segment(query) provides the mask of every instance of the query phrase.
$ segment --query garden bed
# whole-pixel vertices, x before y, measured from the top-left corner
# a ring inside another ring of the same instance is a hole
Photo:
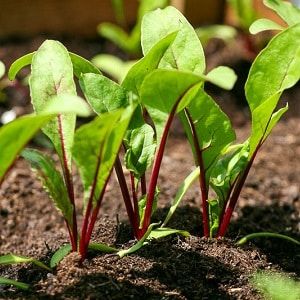
[[[290,110],[274,129],[265,144],[259,152],[242,193],[226,238],[208,240],[202,237],[202,225],[200,209],[199,189],[196,185],[191,188],[170,223],[170,227],[187,230],[191,233],[191,237],[174,236],[151,242],[137,252],[120,259],[116,255],[89,252],[88,258],[80,268],[77,253],[68,256],[61,262],[53,274],[39,269],[33,265],[0,266],[0,275],[32,284],[32,291],[24,292],[8,286],[0,286],[0,297],[6,299],[183,299],[263,299],[251,284],[250,277],[258,270],[284,271],[292,278],[300,279],[299,247],[285,241],[273,239],[259,239],[242,246],[237,246],[236,241],[246,234],[261,231],[267,231],[286,234],[299,240],[299,235],[300,129],[299,88],[295,88],[290,92],[285,94],[284,100],[290,102]],[[63,219],[56,209],[27,163],[20,158],[1,187],[0,200],[0,254],[13,253],[38,258],[47,264],[55,250],[68,242],[68,235]],[[179,125],[175,122],[167,147],[159,180],[160,189],[159,208],[153,220],[162,220],[180,183],[190,171],[193,161],[190,149]],[[134,243],[127,220],[125,208],[113,175],[108,186],[92,241],[127,248]],[[247,112],[244,106],[237,105],[231,94],[218,94],[219,103],[231,117],[238,133],[238,137],[244,140],[248,135],[250,130]],[[106,48],[95,43],[73,43],[69,50],[89,58]],[[11,51],[1,47],[1,51],[7,51],[7,61],[11,61],[28,51],[29,47],[36,49],[37,40],[18,48],[20,52],[14,58]],[[81,199],[81,191],[78,183],[77,199]]]

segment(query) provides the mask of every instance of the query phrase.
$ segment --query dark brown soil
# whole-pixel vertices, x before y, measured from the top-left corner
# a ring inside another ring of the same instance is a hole
[[[226,238],[208,240],[202,237],[201,208],[198,185],[192,186],[170,223],[170,227],[187,230],[191,233],[190,237],[173,236],[153,241],[135,253],[120,259],[116,255],[90,252],[83,266],[79,265],[78,253],[72,253],[64,259],[53,273],[48,273],[31,264],[5,265],[0,266],[0,276],[31,283],[31,292],[24,292],[9,286],[0,286],[0,298],[7,299],[257,299],[264,299],[253,286],[249,278],[258,270],[273,270],[286,272],[289,276],[298,280],[300,276],[299,247],[286,241],[274,239],[257,239],[243,246],[237,246],[236,241],[246,234],[262,231],[267,231],[285,234],[300,240],[300,212],[299,193],[300,171],[300,130],[299,89],[295,89],[286,95],[283,101],[290,100],[290,110],[286,117],[277,125],[258,155],[241,195]],[[19,159],[8,175],[1,188],[0,197],[0,255],[11,253],[35,257],[48,264],[53,252],[68,242],[68,236],[63,219],[43,190],[39,181],[31,171],[27,163]],[[193,167],[193,160],[187,143],[179,126],[175,124],[169,140],[159,181],[161,191],[158,210],[152,220],[162,220],[166,213],[180,183]],[[124,206],[114,176],[112,176],[93,236],[93,242],[101,242],[120,248],[129,248],[134,242],[127,220]],[[217,95],[221,106],[226,110],[233,120],[239,139],[243,140],[249,135],[250,127],[246,109],[233,102],[231,93]],[[78,185],[77,202],[81,202],[81,190]],[[77,174],[74,179],[79,182]]]

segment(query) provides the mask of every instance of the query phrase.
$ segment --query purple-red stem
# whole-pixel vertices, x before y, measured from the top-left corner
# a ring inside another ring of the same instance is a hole
[[[101,194],[98,199],[97,202],[96,208],[92,211],[92,214],[90,222],[88,225],[88,229],[87,227],[85,233],[84,237],[82,234],[80,242],[81,246],[80,249],[81,257],[81,261],[84,261],[86,257],[86,252],[87,254],[88,247],[91,237],[99,211],[99,210],[101,206],[103,197],[105,192],[106,186],[108,182],[110,176],[109,175],[103,187]]]
[[[199,181],[201,193],[203,216],[203,229],[204,235],[205,237],[209,237],[209,223],[208,204],[207,200],[208,198],[208,193],[205,180],[205,171],[203,163],[202,155],[202,151],[199,146],[199,143],[195,127],[192,119],[188,110],[186,108],[185,110],[186,114],[190,127],[194,145],[195,146],[196,156],[196,162],[200,168],[200,172]]]
[[[225,234],[229,225],[230,221],[232,215],[239,197],[251,167],[258,151],[262,144],[261,142],[253,154],[245,170],[242,174],[242,175],[239,179],[234,189],[227,208],[226,210],[218,231],[217,237],[223,237]]]
[[[117,157],[115,164],[115,169],[119,184],[123,198],[131,227],[134,232],[135,237],[136,235],[136,227],[135,214],[132,206],[131,199],[128,188],[125,178],[121,163],[119,157]]]
[[[102,152],[103,149],[101,147],[94,175],[94,179],[89,197],[83,222],[81,231],[80,244],[80,248],[79,250],[82,256],[81,260],[83,261],[85,257],[88,245],[86,242],[87,230],[88,230],[90,215],[91,215],[93,203],[93,199],[95,195],[95,191],[97,182],[97,179],[100,167],[101,162]],[[102,195],[105,189],[104,187],[100,195]]]
[[[132,221],[135,225],[134,226],[133,232],[134,230],[134,235],[136,236],[139,229],[140,221],[139,211],[138,202],[138,198],[137,191],[134,180],[134,176],[133,172],[130,172],[131,183],[132,193],[133,206],[134,214],[134,220]]]
[[[77,251],[77,238],[78,232],[77,227],[76,208],[74,195],[73,184],[72,176],[70,172],[66,155],[63,132],[62,123],[62,115],[58,115],[58,121],[59,131],[61,142],[63,160],[62,162],[65,180],[70,201],[73,207],[73,225],[71,230],[70,226],[67,221],[66,221],[70,237],[72,247],[72,251]]]
[[[147,230],[150,224],[152,211],[154,200],[159,173],[162,161],[164,151],[171,124],[175,115],[176,110],[178,104],[181,99],[181,96],[176,104],[172,109],[163,132],[159,147],[153,167],[151,175],[149,184],[149,188],[146,202],[146,206],[144,218],[142,228],[139,232],[137,238],[139,241],[143,237]]]

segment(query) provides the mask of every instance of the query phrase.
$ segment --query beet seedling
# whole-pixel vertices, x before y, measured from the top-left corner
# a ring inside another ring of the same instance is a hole
[[[144,235],[149,226],[157,195],[156,186],[162,157],[170,126],[175,114],[179,114],[189,139],[198,171],[194,171],[187,179],[188,183],[198,178],[201,192],[204,236],[209,237],[224,236],[243,186],[257,153],[276,124],[287,109],[287,106],[276,111],[277,104],[283,91],[294,85],[299,79],[299,46],[292,41],[299,38],[299,24],[295,24],[273,38],[268,45],[257,57],[252,65],[245,88],[246,95],[252,117],[252,131],[250,137],[243,143],[234,145],[235,133],[228,118],[204,90],[204,81],[210,81],[226,88],[231,88],[233,83],[232,74],[225,68],[219,67],[204,76],[205,60],[200,43],[191,27],[178,11],[171,7],[151,12],[145,16],[142,25],[142,46],[145,57],[130,69],[121,86],[138,97],[141,107],[138,112],[140,116],[135,118],[137,124],[129,126],[136,135],[131,133],[132,143],[125,135],[125,144],[127,148],[126,165],[133,171],[134,182],[140,180],[141,185],[140,190],[145,191],[143,180],[144,173],[136,169],[140,158],[144,161],[140,170],[145,171],[153,158],[153,167],[147,192],[141,202],[135,201],[133,205],[125,198],[128,214],[138,239]],[[150,147],[153,134],[150,128],[141,121],[146,110],[154,125],[157,149],[155,151]],[[176,34],[174,40],[165,50],[153,55],[161,43]],[[180,200],[185,189],[181,189],[167,217],[168,220]],[[209,198],[210,190],[215,193],[215,198]],[[141,210],[143,215],[138,214],[139,204],[143,205]],[[147,147],[140,148],[145,140]],[[143,136],[137,132],[142,129]],[[123,194],[129,195],[125,188]],[[131,163],[131,154],[135,161]],[[135,137],[139,142],[133,142]]]
[[[129,96],[136,98],[139,104],[134,113],[123,140],[123,147],[125,151],[125,166],[130,172],[131,186],[127,186],[121,160],[117,159],[115,167],[130,223],[135,237],[140,241],[138,245],[142,245],[146,238],[159,237],[178,232],[178,230],[163,228],[153,229],[158,224],[151,224],[151,216],[155,210],[159,195],[158,180],[160,168],[172,121],[177,114],[181,114],[193,99],[203,91],[204,82],[208,81],[230,89],[235,81],[235,74],[228,68],[220,67],[205,75],[205,60],[202,47],[195,31],[180,12],[171,6],[163,10],[158,9],[145,15],[142,24],[142,45],[144,56],[128,72],[123,82],[119,85],[98,74],[83,74],[80,81],[81,87],[92,108],[99,114],[122,107],[126,107]],[[217,109],[215,104],[211,101],[209,109]],[[218,151],[224,147],[222,143],[217,147]],[[120,257],[129,251],[119,253]],[[151,118],[152,126],[146,119]],[[147,170],[149,174],[149,180],[146,179]],[[224,119],[222,114],[220,122]],[[223,130],[219,135],[224,135]],[[135,244],[134,249],[139,248]]]
[[[298,23],[286,29],[273,38],[267,46],[257,57],[251,67],[245,87],[246,96],[252,117],[252,131],[250,137],[244,143],[237,145],[230,145],[235,139],[235,135],[229,121],[203,89],[193,95],[192,99],[180,114],[184,125],[193,151],[196,164],[199,168],[199,180],[202,202],[204,235],[208,237],[219,236],[224,236],[228,227],[230,219],[250,169],[258,152],[273,128],[288,108],[284,107],[276,111],[277,104],[283,91],[293,86],[299,79],[299,70],[300,64],[299,45],[293,41],[300,39],[300,24]],[[159,86],[169,86],[171,82],[166,75],[160,78]],[[209,188],[215,192],[215,198],[209,198]],[[159,95],[164,95],[169,91],[166,87],[165,92],[161,90]],[[193,180],[197,177],[196,173],[188,180]],[[175,199],[173,207],[177,205],[178,198]]]
[[[70,250],[80,252],[84,261],[88,247],[105,251],[116,251],[116,249],[105,245],[89,243],[91,236],[102,201],[107,183],[133,110],[135,106],[130,104],[126,108],[117,110],[109,114],[105,114],[80,127],[75,132],[76,118],[76,113],[71,112],[65,113],[63,109],[55,118],[41,128],[52,142],[59,158],[62,172],[58,170],[52,159],[40,151],[31,149],[27,149],[22,152],[23,157],[30,162],[32,166],[37,172],[42,181],[44,187],[54,202],[56,206],[62,213],[65,219],[71,243]],[[31,63],[31,73],[29,83],[32,103],[36,112],[40,113],[51,99],[55,98],[56,104],[58,108],[65,103],[76,106],[77,95],[73,76],[81,77],[81,73],[101,73],[91,63],[76,55],[68,52],[61,43],[48,40],[43,43],[36,53],[30,54],[20,59],[11,66],[11,78],[23,66]],[[81,231],[78,230],[78,226],[72,168],[72,160],[74,160],[81,176],[84,190],[84,216]],[[61,253],[65,256],[65,247]],[[56,265],[52,261],[51,266]]]

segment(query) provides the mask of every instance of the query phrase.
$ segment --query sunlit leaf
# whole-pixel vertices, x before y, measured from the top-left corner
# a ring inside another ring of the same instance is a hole
[[[141,41],[144,55],[146,55],[154,45],[167,35],[178,30],[178,33],[174,42],[164,55],[159,65],[159,68],[168,69],[179,69],[177,70],[192,72],[199,75],[204,73],[205,67],[205,59],[203,49],[199,39],[195,31],[191,25],[186,19],[178,10],[171,6],[169,6],[163,9],[158,9],[147,14],[144,16],[142,24],[142,36]]]
[[[278,24],[271,20],[267,19],[260,19],[251,24],[249,30],[251,34],[256,34],[262,31],[269,30],[278,30],[280,31],[284,29],[284,27]]]
[[[300,22],[300,9],[291,3],[287,1],[277,0],[265,0],[263,1],[265,5],[273,10],[290,26]]]
[[[5,174],[16,158],[18,154],[40,128],[42,126],[47,122],[51,120],[55,115],[45,115],[35,116],[25,116],[20,118],[5,125],[0,128],[0,147],[1,151],[0,162],[0,186],[2,182]]]
[[[64,94],[71,95],[76,95],[76,89],[73,77],[73,66],[67,49],[59,42],[50,40],[46,40],[40,47],[34,55],[32,59],[30,80],[29,81],[32,103],[37,113],[42,112],[47,102],[55,96]],[[71,149],[72,145],[76,119],[76,113],[67,113],[69,114],[60,115],[42,128],[44,132],[50,139],[53,143],[57,152],[62,160],[66,160],[68,168],[71,168]]]
[[[91,198],[94,206],[98,203],[108,178],[114,165],[124,135],[130,120],[133,109],[130,105],[126,110],[120,109],[110,113],[103,114],[92,121],[83,125],[76,131],[73,148],[73,154],[75,162],[79,170],[83,182],[86,201]]]
[[[15,79],[16,75],[22,68],[31,64],[33,56],[35,53],[36,52],[32,52],[21,57],[12,63],[12,64],[9,69],[8,74],[8,78],[11,80]]]

